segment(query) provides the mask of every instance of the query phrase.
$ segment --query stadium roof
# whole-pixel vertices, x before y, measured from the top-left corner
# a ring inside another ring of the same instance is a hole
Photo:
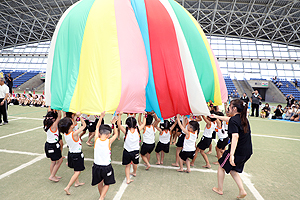
[[[243,38],[300,46],[300,0],[188,0],[176,0],[181,4],[196,18],[207,35],[224,36]],[[0,49],[8,47],[43,41],[49,41],[61,16],[68,7],[79,0],[0,0]]]

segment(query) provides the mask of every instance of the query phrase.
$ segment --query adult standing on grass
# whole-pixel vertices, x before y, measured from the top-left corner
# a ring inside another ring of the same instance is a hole
[[[254,116],[254,111],[255,109],[256,117],[260,116],[259,115],[259,108],[260,100],[262,99],[260,95],[259,95],[257,90],[255,90],[250,100],[252,104],[252,112],[251,116]]]
[[[10,72],[8,75],[7,73],[6,79],[6,83],[9,88],[9,93],[12,94],[13,81],[13,77],[12,79]]]
[[[8,86],[4,83],[5,80],[2,76],[0,79],[0,126],[4,125],[8,123],[7,116],[7,100],[9,92],[9,90]],[[3,119],[4,123],[3,124],[2,121],[2,116],[3,114]]]
[[[252,150],[251,133],[249,122],[247,119],[247,105],[241,100],[237,99],[232,101],[229,107],[229,115],[233,116],[229,119],[228,130],[228,135],[231,142],[228,149],[224,153],[219,160],[219,166],[217,175],[218,179],[218,187],[214,187],[213,191],[221,195],[223,194],[223,184],[225,176],[225,172],[230,173],[237,185],[239,189],[239,194],[236,198],[244,198],[247,194],[243,186],[242,180],[238,174],[243,172],[244,165],[249,158],[250,158],[252,154]]]

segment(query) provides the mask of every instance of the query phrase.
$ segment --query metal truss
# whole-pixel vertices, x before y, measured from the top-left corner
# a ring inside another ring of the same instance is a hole
[[[245,38],[260,41],[265,41],[292,45],[300,47],[300,0],[176,0],[183,6],[195,17],[207,35]],[[0,0],[0,50],[4,48],[21,45],[25,44],[51,40],[51,38],[59,19],[67,8],[79,0]]]

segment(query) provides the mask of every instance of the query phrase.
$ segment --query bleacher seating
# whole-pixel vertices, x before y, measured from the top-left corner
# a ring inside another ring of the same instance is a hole
[[[26,73],[15,80],[14,79],[13,86],[15,88],[16,88],[24,83],[38,74],[40,73],[38,72],[28,72]]]
[[[258,78],[250,78],[250,80],[266,80],[268,79]]]
[[[229,96],[230,95],[232,91],[234,95],[234,93],[233,91],[235,90],[236,91],[237,90],[231,78],[229,77],[224,77],[225,82]],[[238,95],[238,97],[240,97],[239,93],[237,93]]]
[[[288,81],[284,79],[278,79],[282,84],[282,85],[279,89],[285,96],[289,94],[292,94],[295,98],[296,100],[300,100],[300,94],[299,90],[296,89],[294,85],[295,84],[293,84]],[[272,80],[274,84],[278,87],[278,84],[277,86],[274,80]],[[287,86],[288,84],[288,88]]]

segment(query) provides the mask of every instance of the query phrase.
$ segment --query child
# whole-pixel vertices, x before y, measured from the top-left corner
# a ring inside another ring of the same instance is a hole
[[[228,122],[224,122],[220,119],[217,119],[216,122],[217,126],[216,128],[216,132],[218,136],[219,140],[218,139],[217,146],[215,148],[217,153],[217,157],[219,160],[222,156],[224,152],[229,140],[227,132],[228,130]],[[223,116],[225,115],[221,112],[216,112],[215,114],[219,116]],[[220,163],[218,162],[217,162],[212,163],[217,165]]]
[[[176,133],[176,126],[171,132],[172,137],[171,139],[171,143],[169,144],[174,145],[176,144],[176,142],[178,135]],[[171,117],[173,118],[170,118],[170,126],[172,126],[175,122],[176,118],[175,120],[175,117]]]
[[[154,114],[155,116],[155,121],[152,125],[153,120],[153,116],[151,114],[147,114],[146,117],[146,125],[143,132],[143,143],[141,149],[141,153],[140,151],[141,156],[147,167],[146,168],[147,171],[151,166],[149,163],[150,159],[150,155],[153,150],[155,146],[155,128],[159,122],[160,121],[158,117]],[[138,121],[138,122],[140,126],[144,123],[141,120],[141,114],[139,114]]]
[[[169,153],[169,149],[171,137],[172,137],[171,132],[175,127],[177,124],[177,120],[170,128],[170,123],[168,120],[164,120],[164,123],[160,125],[162,126],[160,127],[156,126],[156,128],[159,132],[159,141],[156,146],[155,152],[156,152],[157,161],[156,164],[158,165],[163,164],[164,157],[164,153]],[[161,158],[160,156],[159,152],[160,154],[161,152]]]
[[[127,181],[127,184],[131,183],[133,180],[130,179],[130,167],[132,161],[133,163],[133,172],[131,175],[136,176],[137,166],[138,163],[139,165],[139,151],[140,131],[145,127],[146,121],[145,119],[143,123],[140,127],[137,127],[137,122],[135,118],[133,117],[128,117],[125,122],[127,126],[126,129],[121,125],[121,119],[122,111],[119,115],[118,122],[118,126],[125,135],[124,142],[124,147],[122,161],[122,165],[125,165],[125,173]]]
[[[201,167],[207,168],[210,168],[211,166],[209,162],[208,158],[204,151],[207,147],[208,149],[212,141],[213,136],[213,132],[214,132],[216,127],[216,123],[214,121],[217,119],[213,119],[208,117],[202,116],[203,119],[206,123],[205,129],[204,130],[203,135],[200,142],[198,143],[196,151],[194,158],[191,163],[192,166],[194,166],[194,163],[197,157],[199,150],[204,159],[206,163],[207,164]],[[213,111],[210,112],[213,113]]]
[[[190,167],[190,163],[189,158],[193,159],[195,154],[195,144],[197,139],[197,135],[199,132],[199,123],[195,121],[190,121],[187,127],[187,129],[183,127],[179,119],[179,115],[176,116],[178,116],[177,119],[178,124],[182,130],[186,135],[184,139],[183,149],[182,150],[179,155],[180,157],[180,162],[179,160],[180,166],[180,168],[176,171],[181,172],[183,172],[183,161],[186,161],[187,169],[188,170],[184,171],[188,173],[191,172]]]
[[[116,134],[117,128],[113,124],[117,121],[115,117],[111,122],[112,124],[112,129],[110,126],[102,124],[100,123],[105,115],[105,112],[103,112],[96,126],[94,146],[94,163],[92,169],[92,186],[97,185],[98,183],[98,188],[100,195],[100,200],[104,199],[109,188],[109,185],[115,184],[114,171],[111,164],[111,145],[116,139],[119,134]],[[109,139],[113,127],[114,131],[114,136]]]
[[[177,148],[176,146],[176,159],[175,163],[172,163],[172,166],[179,167],[179,161],[180,159],[179,154],[183,147],[184,140],[185,136],[185,134],[180,128],[178,124],[174,127],[176,128],[176,132],[178,136],[178,140],[176,144]],[[183,127],[185,127],[186,126],[188,122],[187,118],[184,118],[182,122]],[[174,121],[177,122],[177,121],[178,120]],[[178,129],[177,127],[178,125]]]
[[[73,131],[74,125],[73,121],[70,118],[66,117],[59,121],[58,126],[59,132],[63,133],[68,146],[69,146],[68,159],[68,165],[70,168],[74,168],[74,175],[71,177],[70,181],[67,186],[64,190],[68,196],[70,194],[69,190],[75,181],[75,187],[77,187],[82,185],[85,183],[80,183],[78,178],[81,172],[85,169],[84,162],[84,156],[82,152],[82,146],[81,141],[79,137],[79,133],[87,126],[81,116],[80,119],[82,125],[77,131]],[[77,112],[77,116],[81,115]]]
[[[50,175],[49,180],[56,182],[58,182],[61,177],[57,177],[56,174],[59,168],[63,161],[62,155],[60,147],[59,138],[58,127],[58,123],[61,118],[61,112],[59,111],[58,113],[53,111],[49,111],[46,115],[44,121],[43,120],[44,129],[47,134],[47,140],[45,144],[45,151],[47,158],[51,158],[50,171]]]

